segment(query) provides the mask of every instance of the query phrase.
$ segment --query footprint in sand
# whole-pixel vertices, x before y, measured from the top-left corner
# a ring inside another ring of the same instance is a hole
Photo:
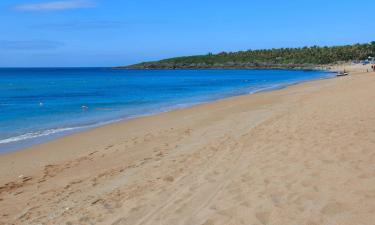
[[[104,149],[107,150],[111,148],[115,146],[113,145],[109,145]]]
[[[173,182],[174,181],[174,177],[170,176],[168,176],[163,179],[163,180],[169,182]]]

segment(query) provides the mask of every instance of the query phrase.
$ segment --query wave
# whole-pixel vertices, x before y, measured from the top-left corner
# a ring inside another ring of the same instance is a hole
[[[95,123],[86,125],[72,127],[58,128],[54,128],[40,131],[30,132],[21,135],[15,136],[0,140],[0,145],[3,144],[8,144],[27,140],[32,139],[44,137],[52,135],[66,132],[70,132],[79,131],[91,128],[102,126],[120,121],[124,119],[112,119],[114,120],[109,120]]]
[[[8,138],[1,140],[0,139],[0,144],[7,144],[15,142],[23,141],[25,140],[32,139],[40,137],[47,136],[58,133],[70,131],[82,128],[84,127],[72,127],[70,128],[64,128],[50,129],[42,131],[32,132],[26,133],[21,135]]]

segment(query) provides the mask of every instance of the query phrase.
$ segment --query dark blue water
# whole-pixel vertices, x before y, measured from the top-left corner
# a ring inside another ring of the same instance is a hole
[[[0,152],[17,149],[46,141],[59,136],[118,120],[131,118],[215,100],[230,96],[252,93],[264,90],[279,88],[292,84],[315,79],[326,78],[332,74],[320,71],[260,70],[117,70],[102,68],[82,68],[80,69],[0,69]]]

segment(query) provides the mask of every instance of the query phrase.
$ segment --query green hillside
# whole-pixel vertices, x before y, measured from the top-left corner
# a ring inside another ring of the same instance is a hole
[[[215,68],[285,68],[308,67],[335,63],[341,61],[364,60],[371,56],[375,56],[375,42],[370,43],[340,46],[322,47],[317,46],[297,48],[287,48],[271,49],[253,50],[234,52],[223,52],[216,54],[211,54],[172,58],[151,62],[146,62],[119,68],[150,69],[174,69]]]

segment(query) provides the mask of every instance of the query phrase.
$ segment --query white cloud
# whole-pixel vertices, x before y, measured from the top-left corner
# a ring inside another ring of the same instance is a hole
[[[117,29],[126,27],[129,24],[124,22],[118,21],[69,21],[71,22],[57,23],[49,23],[38,25],[32,26],[31,28],[43,29],[64,30],[80,30],[101,29]]]
[[[15,10],[20,11],[54,11],[65,10],[83,8],[87,8],[94,7],[95,5],[94,1],[88,0],[64,0],[60,1],[55,1],[39,3],[23,4],[18,5],[14,7]]]

